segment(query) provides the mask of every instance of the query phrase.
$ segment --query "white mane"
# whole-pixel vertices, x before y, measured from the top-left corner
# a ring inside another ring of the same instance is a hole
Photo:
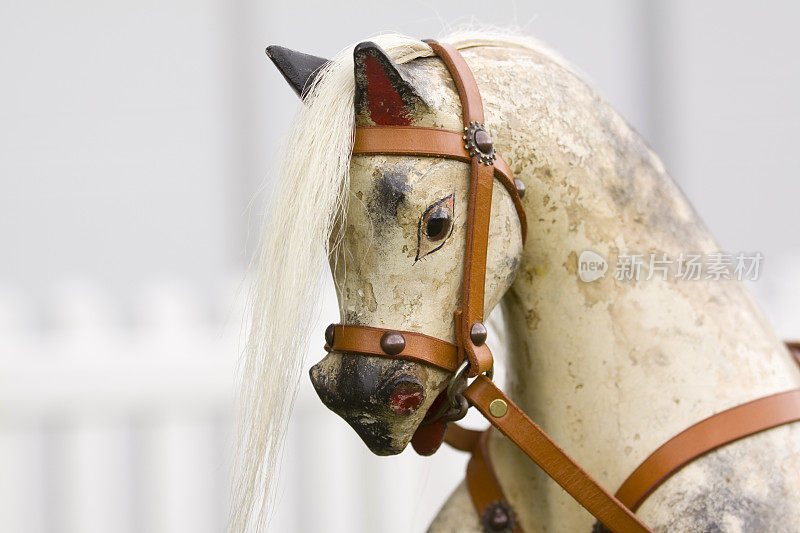
[[[303,364],[301,353],[309,338],[309,313],[318,303],[320,273],[326,266],[326,256],[340,239],[331,235],[335,220],[346,212],[354,114],[353,45],[340,53],[317,77],[297,115],[287,139],[287,149],[276,191],[272,195],[271,217],[264,231],[257,259],[257,280],[251,296],[252,319],[241,372],[241,405],[230,528],[237,532],[264,530],[271,514],[276,476],[288,420],[294,401]],[[440,40],[462,48],[477,46],[517,46],[535,49],[554,57],[553,53],[532,39],[484,32],[459,32]],[[430,48],[422,41],[391,33],[373,38],[396,63],[405,63],[415,58],[432,55]]]

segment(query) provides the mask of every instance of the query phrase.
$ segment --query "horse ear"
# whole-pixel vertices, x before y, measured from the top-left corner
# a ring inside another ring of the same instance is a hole
[[[410,125],[417,114],[428,107],[412,85],[403,75],[400,69],[376,43],[367,41],[357,45],[354,50],[355,100],[356,121],[358,125]]]
[[[298,95],[303,98],[314,80],[321,70],[329,61],[323,58],[298,52],[284,47],[274,45],[267,47],[266,52],[268,56],[273,62],[287,81]]]

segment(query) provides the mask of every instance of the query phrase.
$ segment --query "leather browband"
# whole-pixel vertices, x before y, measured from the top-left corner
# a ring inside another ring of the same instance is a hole
[[[355,129],[353,155],[411,155],[447,158],[470,163],[471,157],[465,148],[462,133],[435,128],[404,126],[361,126]],[[514,181],[514,176],[507,164],[498,153],[494,164],[494,177],[498,179],[509,194],[514,204],[519,219],[523,245],[527,236],[527,224],[526,215]]]

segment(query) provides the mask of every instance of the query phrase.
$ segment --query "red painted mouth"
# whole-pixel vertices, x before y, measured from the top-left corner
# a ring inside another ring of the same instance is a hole
[[[417,429],[412,437],[411,442],[413,448],[419,455],[426,456],[434,454],[442,444],[448,424],[441,419],[434,422],[427,421],[438,412],[441,405],[446,399],[446,391],[442,391],[437,397],[432,404],[427,413],[425,418]]]

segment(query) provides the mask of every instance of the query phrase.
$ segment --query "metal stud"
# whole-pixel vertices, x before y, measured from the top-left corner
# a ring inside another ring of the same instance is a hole
[[[488,524],[492,531],[501,531],[507,529],[510,519],[507,513],[503,508],[498,506],[494,508],[492,513],[488,516]]]
[[[325,333],[325,339],[328,346],[332,347],[334,342],[334,338],[335,324],[331,324],[326,328]]]
[[[518,178],[514,178],[514,184],[520,198],[523,198],[525,193],[525,186],[523,182],[519,179]]]
[[[472,342],[475,346],[480,346],[484,344],[487,338],[488,333],[486,328],[481,322],[477,322],[472,325],[470,333],[470,338]]]
[[[517,527],[516,517],[514,511],[508,503],[503,501],[497,501],[488,505],[481,518],[484,533],[512,533]]]
[[[384,352],[389,355],[396,355],[403,351],[405,347],[405,340],[402,334],[388,330],[381,338],[380,345]]]
[[[491,402],[489,406],[489,411],[493,417],[498,418],[504,417],[508,410],[508,405],[504,400],[500,399],[496,399]]]

